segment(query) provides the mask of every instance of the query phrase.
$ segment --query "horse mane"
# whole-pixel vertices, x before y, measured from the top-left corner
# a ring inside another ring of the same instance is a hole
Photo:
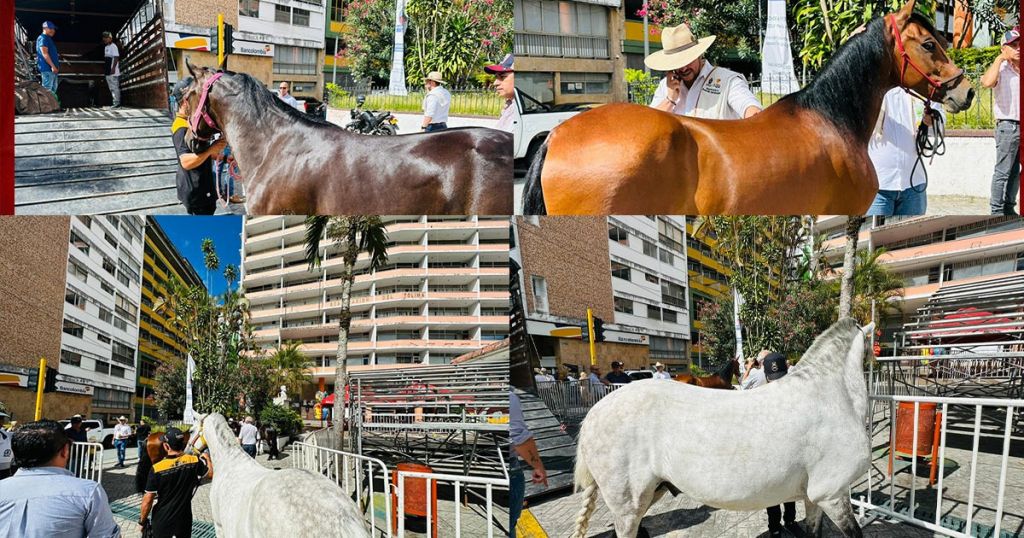
[[[237,95],[241,95],[242,99],[237,100],[232,104],[236,112],[244,116],[251,122],[259,122],[269,109],[275,109],[280,113],[289,117],[298,123],[321,129],[341,129],[340,127],[330,122],[304,114],[276,97],[273,93],[252,76],[245,73],[237,73],[229,71],[221,71],[230,78],[225,79],[237,84],[237,88],[227,88]]]
[[[781,381],[791,378],[817,378],[826,373],[841,370],[845,366],[844,362],[849,352],[849,347],[852,337],[861,333],[858,323],[853,318],[842,318],[817,337],[799,361]]]
[[[733,359],[729,359],[717,370],[715,375],[717,375],[723,379],[727,383],[731,383],[733,375]]]

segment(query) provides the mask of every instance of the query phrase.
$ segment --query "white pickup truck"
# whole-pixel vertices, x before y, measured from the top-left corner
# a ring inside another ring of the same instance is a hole
[[[107,448],[111,448],[113,440],[113,427],[105,427],[101,421],[96,419],[83,419],[82,426],[86,431],[87,438],[90,443],[98,443],[102,444]],[[67,419],[58,421],[67,429],[70,428],[70,420]]]
[[[574,104],[550,105],[542,103],[517,88],[515,92],[515,104],[518,113],[514,124],[515,168],[517,172],[525,172],[532,161],[535,153],[553,128],[575,115],[590,108],[592,104]]]

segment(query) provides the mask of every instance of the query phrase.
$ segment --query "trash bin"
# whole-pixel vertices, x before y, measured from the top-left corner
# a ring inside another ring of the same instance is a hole
[[[397,492],[398,484],[398,475],[400,471],[410,472],[433,473],[433,469],[427,466],[413,463],[398,463],[392,473],[392,520],[393,532],[398,533],[398,517],[405,517],[405,531],[410,532],[426,533],[427,515],[427,479],[416,477],[407,477],[403,478],[404,492],[404,501],[403,514],[399,515],[399,509]],[[431,536],[437,536],[437,482],[432,480],[430,484],[429,498],[430,502]]]
[[[893,458],[899,456],[929,458],[930,471],[929,484],[934,484],[936,480],[940,431],[942,414],[937,411],[937,403],[918,403],[918,420],[916,425],[917,439],[916,453],[914,449],[914,439],[915,431],[914,414],[915,402],[899,402],[895,422],[895,436],[894,445],[890,447],[889,475],[893,474]]]

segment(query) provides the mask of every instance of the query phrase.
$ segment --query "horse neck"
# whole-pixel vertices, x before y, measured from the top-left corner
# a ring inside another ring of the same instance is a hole
[[[849,132],[859,141],[867,145],[876,123],[885,94],[899,83],[895,55],[883,21],[878,25],[871,25],[864,35],[856,38],[862,41],[845,45],[806,88],[795,94],[796,103],[806,108],[815,109],[841,130]],[[863,40],[882,40],[882,46],[877,48],[877,43]]]
[[[213,460],[215,476],[220,473],[225,472],[229,473],[248,463],[255,463],[250,456],[243,451],[232,431],[226,422],[212,423],[213,431],[204,431],[203,435]]]
[[[726,362],[716,374],[719,377],[727,384],[731,384],[732,379],[733,375],[733,361],[729,360],[731,361]]]

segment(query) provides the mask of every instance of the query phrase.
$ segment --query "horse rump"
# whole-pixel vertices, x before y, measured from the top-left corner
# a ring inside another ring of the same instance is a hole
[[[522,209],[522,215],[547,215],[546,208],[542,190],[541,178],[544,162],[548,148],[549,137],[547,137],[538,149],[531,163],[526,176],[526,183],[524,187]]]
[[[152,463],[145,445],[144,445],[142,450],[140,450],[139,460],[136,471],[135,478],[135,489],[138,494],[144,492],[149,473],[152,467]]]

